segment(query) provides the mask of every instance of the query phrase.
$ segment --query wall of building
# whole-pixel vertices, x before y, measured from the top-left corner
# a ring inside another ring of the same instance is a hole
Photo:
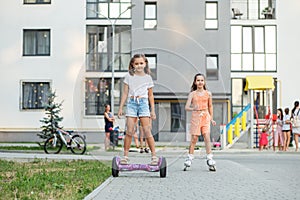
[[[285,108],[286,107],[292,108],[295,100],[300,100],[300,92],[297,86],[300,75],[299,71],[300,65],[300,41],[299,37],[300,33],[299,21],[300,15],[298,10],[300,6],[300,2],[297,0],[290,0],[286,1],[277,1],[277,13],[278,35],[278,72],[279,86],[281,86],[281,91],[278,92],[278,97],[279,107]]]
[[[216,30],[205,30],[205,1],[198,1],[188,2],[183,4],[181,0],[173,0],[172,2],[165,0],[157,1],[157,27],[153,30],[145,30],[144,27],[144,9],[144,2],[136,0],[132,2],[136,5],[132,14],[132,49],[134,53],[157,54],[157,79],[155,82],[154,92],[157,94],[156,98],[173,100],[181,99],[185,100],[190,90],[195,73],[201,73],[206,74],[206,54],[217,54],[219,57],[219,76],[218,80],[207,80],[208,89],[213,93],[213,99],[218,101],[220,105],[216,106],[217,110],[222,112],[215,114],[215,119],[220,123],[227,122],[228,108],[226,99],[230,99],[231,88],[230,73],[230,22],[231,16],[229,0],[223,1],[218,1],[218,22],[219,28]],[[158,124],[161,133],[158,140],[189,140],[188,136],[188,130],[189,124],[186,125],[187,131],[183,132],[169,133],[171,125],[171,116],[170,101],[159,104],[159,110],[160,116]],[[211,129],[217,140],[219,132],[219,127]],[[186,120],[188,124],[190,120],[188,113]],[[169,134],[166,138],[166,134]]]
[[[5,134],[12,132],[19,132],[30,134],[31,139],[41,125],[39,120],[44,116],[44,110],[25,111],[21,109],[21,81],[50,81],[53,88],[58,96],[57,101],[63,101],[63,109],[61,114],[64,118],[62,125],[67,128],[93,132],[103,130],[104,121],[102,116],[94,117],[88,117],[84,115],[85,66],[86,46],[86,35],[85,31],[87,23],[85,13],[85,1],[79,0],[65,0],[63,1],[54,1],[50,4],[40,5],[24,5],[22,1],[9,1],[1,2],[0,23],[2,28],[0,34],[0,83],[1,87],[0,120],[1,142],[5,138]],[[144,1],[133,0],[132,3],[136,4],[132,12],[132,52],[154,53],[158,54],[158,78],[155,82],[155,93],[168,94],[173,93],[186,97],[191,85],[194,74],[200,72],[205,73],[205,54],[219,54],[219,80],[208,81],[208,86],[217,99],[226,99],[230,97],[230,0],[219,1],[219,30],[205,30],[204,26],[205,12],[205,1],[195,1],[183,4],[181,0],[172,0],[172,2],[165,0],[158,1],[158,25],[157,30],[143,30]],[[23,29],[51,29],[51,56],[22,56],[23,40]],[[19,140],[26,140],[22,138],[18,136]]]
[[[44,110],[29,110],[25,111],[20,109],[21,97],[21,86],[20,82],[23,80],[28,81],[51,81],[53,89],[56,90],[59,102],[64,100],[63,107],[62,116],[64,116],[63,125],[66,127],[77,127],[76,113],[82,111],[74,104],[81,95],[82,91],[78,91],[77,82],[83,81],[78,78],[80,70],[84,67],[85,57],[85,9],[85,2],[80,0],[66,0],[64,1],[53,1],[48,5],[24,5],[22,1],[1,1],[0,24],[1,24],[0,43],[0,67],[1,71],[0,76],[1,93],[0,114],[0,128],[5,130],[10,129],[18,130],[35,129],[40,127],[40,120],[44,114]],[[51,56],[22,56],[23,40],[23,29],[45,29],[51,29]]]
[[[179,0],[173,0],[171,4],[168,0],[157,1],[157,11],[158,21],[156,30],[144,30],[143,26],[144,22],[142,17],[144,9],[144,2],[140,1],[133,1],[136,5],[132,16],[133,20],[132,29],[132,48],[134,52],[153,53],[157,53],[158,71],[158,77],[154,91],[158,93],[166,93],[170,92],[185,93],[189,91],[195,74],[200,72],[205,74],[205,54],[218,54],[220,64],[219,80],[208,81],[208,85],[213,93],[219,93],[223,94],[230,93],[230,14],[230,1],[219,1],[219,30],[205,30],[204,24],[205,20],[205,1],[194,1],[191,3],[183,3]]]

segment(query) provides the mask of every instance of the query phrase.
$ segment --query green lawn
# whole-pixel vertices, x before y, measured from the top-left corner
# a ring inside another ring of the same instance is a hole
[[[71,199],[82,199],[90,193],[109,177],[111,174],[111,162],[102,162],[95,160],[88,161],[84,160],[54,161],[49,161],[41,159],[36,159],[31,162],[17,162],[2,160],[0,160],[0,193],[1,199],[46,199],[62,199],[66,200]]]

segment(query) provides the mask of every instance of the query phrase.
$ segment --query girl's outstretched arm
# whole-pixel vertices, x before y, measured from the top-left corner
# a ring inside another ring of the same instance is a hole
[[[118,113],[118,117],[121,117],[123,114],[123,107],[128,96],[128,93],[129,89],[128,85],[124,83],[123,91],[121,100]]]

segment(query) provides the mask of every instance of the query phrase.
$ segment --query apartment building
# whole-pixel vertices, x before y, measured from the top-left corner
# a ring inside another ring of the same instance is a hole
[[[298,1],[289,0],[284,3],[282,1],[270,0],[259,0],[255,1],[245,0],[231,0],[232,17],[231,24],[231,57],[232,101],[232,109],[233,113],[239,112],[242,107],[249,103],[248,93],[244,89],[246,82],[244,77],[251,76],[273,76],[275,89],[273,90],[272,97],[273,105],[271,111],[275,112],[278,107],[284,108],[287,107],[292,108],[294,101],[299,100],[299,93],[291,90],[297,79],[297,75],[293,73],[299,64],[298,54],[299,52],[299,39],[295,36],[299,34],[300,29],[296,26],[297,15],[295,9],[300,5]],[[264,107],[267,100],[267,91],[255,91],[255,97],[260,97],[259,105],[261,118],[268,112],[268,108]]]
[[[280,64],[285,65],[288,55],[283,49],[279,50],[280,42],[279,30],[280,12],[290,8],[275,1],[196,0],[184,2],[177,0],[144,1],[134,0],[23,0],[1,2],[0,23],[3,28],[0,34],[0,58],[2,99],[0,119],[0,141],[38,141],[36,134],[41,127],[40,120],[44,116],[43,105],[47,92],[51,88],[56,91],[58,102],[63,101],[63,109],[61,114],[64,118],[62,124],[65,128],[78,130],[87,136],[88,141],[102,141],[104,129],[103,111],[106,103],[110,103],[116,114],[122,93],[122,77],[126,74],[130,57],[136,53],[142,53],[147,56],[155,85],[154,89],[155,103],[158,119],[153,122],[153,133],[156,140],[163,141],[188,141],[189,113],[185,112],[184,105],[195,74],[199,72],[206,76],[209,89],[213,93],[214,117],[218,124],[226,124],[231,117],[232,113],[237,112],[247,103],[247,94],[243,92],[246,76],[254,74],[272,75],[277,83],[274,95],[275,106],[292,101],[293,96],[287,100],[280,99],[284,94],[285,80],[290,80],[285,72],[280,73]],[[218,139],[219,127],[212,127],[212,137]],[[271,8],[272,13],[261,14],[265,8]],[[232,8],[238,8],[241,15],[234,15]],[[281,26],[286,26],[284,17],[281,22]],[[117,119],[117,123],[124,125],[124,121]],[[296,0],[290,0],[290,3],[298,4]],[[283,48],[288,49],[289,45],[284,43]],[[295,64],[300,62],[295,55]],[[281,58],[280,51],[285,55]],[[285,29],[281,33],[288,33]]]

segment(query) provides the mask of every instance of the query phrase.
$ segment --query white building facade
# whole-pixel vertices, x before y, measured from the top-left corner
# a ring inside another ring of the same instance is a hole
[[[88,141],[93,142],[103,137],[104,127],[103,111],[105,103],[111,103],[112,91],[115,113],[117,112],[122,85],[122,78],[126,72],[131,54],[143,52],[149,57],[153,74],[157,111],[161,117],[155,126],[157,131],[164,132],[168,137],[161,136],[156,139],[166,141],[175,139],[185,141],[189,116],[184,113],[183,107],[195,72],[204,72],[208,79],[208,85],[214,96],[215,115],[219,124],[226,123],[233,112],[238,112],[244,104],[236,105],[232,104],[236,94],[234,80],[242,80],[249,75],[269,75],[276,79],[276,107],[292,107],[294,101],[300,98],[295,85],[298,78],[297,69],[300,64],[299,36],[300,29],[297,25],[298,8],[300,4],[297,0],[289,0],[284,3],[280,1],[257,1],[257,11],[266,5],[276,8],[276,12],[271,19],[263,19],[264,16],[254,16],[248,13],[246,18],[247,7],[239,8],[243,14],[239,19],[232,19],[231,8],[239,6],[234,0],[202,1],[185,2],[179,1],[147,1],[130,0],[116,1],[66,0],[62,1],[54,0],[24,0],[20,1],[4,1],[0,3],[0,24],[2,28],[0,34],[0,85],[2,94],[0,118],[0,141],[38,141],[36,134],[40,129],[41,124],[39,120],[45,116],[41,103],[50,87],[57,92],[57,101],[63,101],[63,109],[61,114],[64,118],[62,125],[67,129],[74,129],[86,134]],[[232,26],[247,27],[268,27],[275,28],[275,67],[270,70],[236,70],[233,65],[232,52],[232,30]],[[113,90],[111,86],[112,75],[115,79]],[[111,64],[114,57],[114,73]],[[251,4],[247,0],[241,5]],[[115,38],[111,38],[114,27]],[[176,116],[181,113],[185,118]],[[213,61],[210,66],[207,61]],[[214,133],[218,134],[217,128]]]

